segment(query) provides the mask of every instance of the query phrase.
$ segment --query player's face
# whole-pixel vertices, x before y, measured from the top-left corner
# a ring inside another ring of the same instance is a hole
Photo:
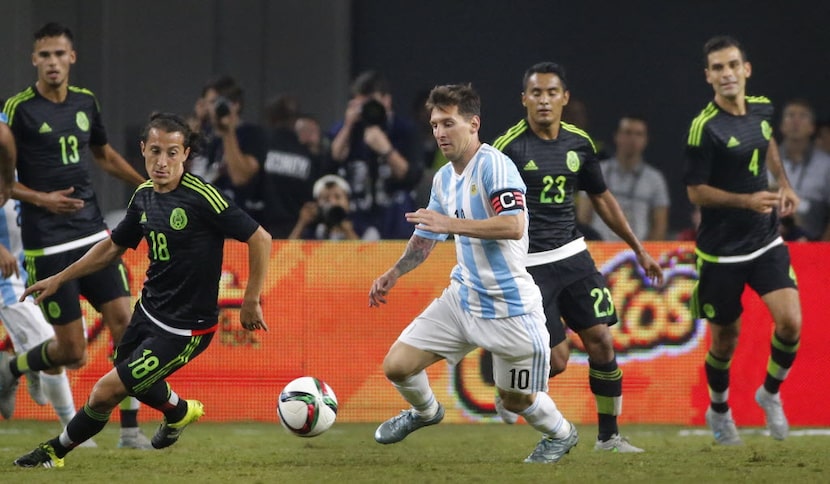
[[[782,117],[781,124],[781,132],[785,138],[789,139],[802,141],[810,139],[815,131],[815,127],[812,113],[807,107],[795,104],[785,107]]]
[[[645,149],[647,144],[647,129],[646,124],[642,121],[637,119],[623,118],[620,122],[614,138],[617,154],[623,156],[641,156]]]
[[[180,132],[168,132],[155,128],[151,128],[148,133],[147,140],[141,142],[141,148],[145,161],[145,168],[154,184],[154,189],[158,192],[163,193],[171,191],[177,187],[184,172],[184,164],[191,150],[184,147],[184,135]]]
[[[59,87],[68,84],[68,78],[71,65],[75,63],[76,59],[76,54],[69,39],[64,36],[57,37],[46,37],[35,41],[32,57],[32,64],[36,67],[38,75],[38,81],[41,83],[51,87]]]
[[[467,119],[458,112],[458,106],[434,107],[429,118],[433,134],[439,148],[447,159],[454,162],[463,160],[473,153],[468,153],[474,146],[477,150],[478,140],[478,132],[480,125],[480,118],[474,115]]]
[[[561,120],[562,111],[569,99],[569,92],[564,87],[559,76],[553,73],[535,73],[529,77],[525,90],[522,94],[522,104],[526,108],[529,121],[536,126],[548,127]]]
[[[717,97],[733,100],[738,96],[745,93],[746,80],[751,76],[751,65],[743,59],[741,52],[737,47],[728,47],[708,54],[708,66],[705,71],[707,82],[711,85]]]

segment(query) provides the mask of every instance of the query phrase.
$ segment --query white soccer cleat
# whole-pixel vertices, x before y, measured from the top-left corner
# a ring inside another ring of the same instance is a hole
[[[635,446],[629,442],[627,438],[623,437],[618,434],[614,434],[611,438],[605,441],[597,440],[594,447],[594,451],[602,451],[620,453],[641,453],[645,450]]]
[[[789,431],[789,424],[783,409],[780,393],[771,394],[762,385],[756,392],[755,399],[758,405],[764,410],[765,414],[767,427],[772,438],[778,440],[783,440],[787,438]]]
[[[724,413],[715,412],[710,406],[705,413],[706,422],[713,432],[714,437],[717,443],[721,445],[733,446],[744,444],[739,436],[735,423],[732,417],[731,409]]]

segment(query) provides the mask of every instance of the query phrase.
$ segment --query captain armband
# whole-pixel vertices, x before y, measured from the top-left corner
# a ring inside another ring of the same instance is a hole
[[[490,202],[497,215],[504,211],[515,210],[524,210],[525,206],[524,193],[519,190],[513,189],[508,189],[497,192],[491,196]]]

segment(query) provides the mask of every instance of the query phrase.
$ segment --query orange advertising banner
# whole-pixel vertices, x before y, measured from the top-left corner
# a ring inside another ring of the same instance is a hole
[[[274,242],[263,306],[270,332],[249,333],[239,326],[238,312],[247,275],[247,254],[244,244],[227,242],[220,294],[221,327],[210,348],[168,380],[182,397],[201,399],[207,408],[206,421],[276,421],[276,401],[282,387],[296,377],[310,375],[328,382],[339,398],[339,422],[379,422],[399,412],[406,404],[383,375],[381,364],[387,350],[404,327],[447,287],[456,256],[452,242],[439,244],[424,265],[403,277],[389,295],[387,306],[368,308],[368,291],[373,280],[395,262],[404,250],[405,242]],[[667,277],[663,287],[654,287],[647,281],[625,244],[593,243],[588,245],[600,271],[605,275],[621,322],[611,328],[624,378],[624,404],[621,422],[703,425],[708,398],[703,363],[708,345],[706,322],[692,319],[687,305],[696,279],[692,243],[667,242],[646,244],[649,251],[662,265]],[[824,352],[830,343],[830,328],[824,323],[822,293],[830,284],[830,244],[809,243],[789,245],[800,285],[804,327],[798,358],[781,393],[792,425],[830,425],[830,414],[815,411],[815,404],[830,398],[830,385],[826,385],[830,362]],[[730,396],[738,425],[763,425],[763,413],[753,402],[754,390],[764,381],[773,322],[759,298],[747,290],[740,343],[733,362]],[[488,355],[477,349],[455,367],[440,362],[428,370],[435,395],[446,406],[448,422],[495,422],[493,385]],[[595,422],[595,404],[588,386],[588,364],[577,337],[571,333],[572,356],[567,371],[551,380],[550,393],[566,417],[576,422]],[[83,403],[96,380],[110,368],[108,331],[101,331],[100,318],[88,304],[84,304],[90,331],[89,364],[69,373],[78,407]],[[50,407],[36,407],[21,384],[14,418],[56,420]],[[138,295],[148,262],[144,246],[125,255],[134,295]],[[141,409],[140,420],[158,420],[161,416],[153,409]]]

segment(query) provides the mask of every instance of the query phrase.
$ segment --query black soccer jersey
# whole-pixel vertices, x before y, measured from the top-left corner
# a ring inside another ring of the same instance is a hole
[[[21,203],[22,235],[24,246],[29,251],[76,240],[106,229],[93,189],[89,170],[93,157],[89,145],[102,146],[108,142],[97,102],[92,92],[81,88],[70,86],[65,102],[55,103],[45,98],[32,86],[7,100],[3,110],[8,117],[8,123],[14,135],[18,153],[17,169],[19,181],[33,190],[48,192],[73,187],[74,191],[70,196],[84,201],[84,208],[71,215],[55,215],[42,208],[26,203]]]
[[[693,121],[689,131],[686,150],[687,168],[684,181],[688,185],[705,184],[728,192],[746,194],[768,189],[766,155],[772,134],[771,122],[774,110],[769,100],[764,97],[747,97],[747,115],[737,116],[725,112],[712,101]],[[763,214],[752,210],[726,207],[701,207],[701,222],[697,237],[697,248],[707,254],[717,256],[745,255],[763,247],[778,237],[778,218],[776,209],[770,214]]]
[[[112,239],[118,246],[135,248],[143,237],[147,241],[149,264],[140,302],[151,315],[176,328],[193,330],[204,329],[216,324],[218,315],[217,298],[222,265],[224,241],[227,236],[244,242],[257,230],[258,224],[242,210],[223,196],[214,186],[191,174],[185,173],[178,187],[169,193],[156,193],[150,180],[137,188],[128,207],[125,217],[112,232]]]
[[[588,134],[571,124],[562,123],[556,140],[543,140],[533,133],[526,120],[522,120],[507,131],[494,142],[493,146],[505,153],[516,165],[527,187],[526,202],[529,213],[529,253],[535,253],[555,249],[582,236],[576,227],[575,196],[578,190],[585,190],[591,194],[598,194],[607,190],[597,158],[595,146]]]

